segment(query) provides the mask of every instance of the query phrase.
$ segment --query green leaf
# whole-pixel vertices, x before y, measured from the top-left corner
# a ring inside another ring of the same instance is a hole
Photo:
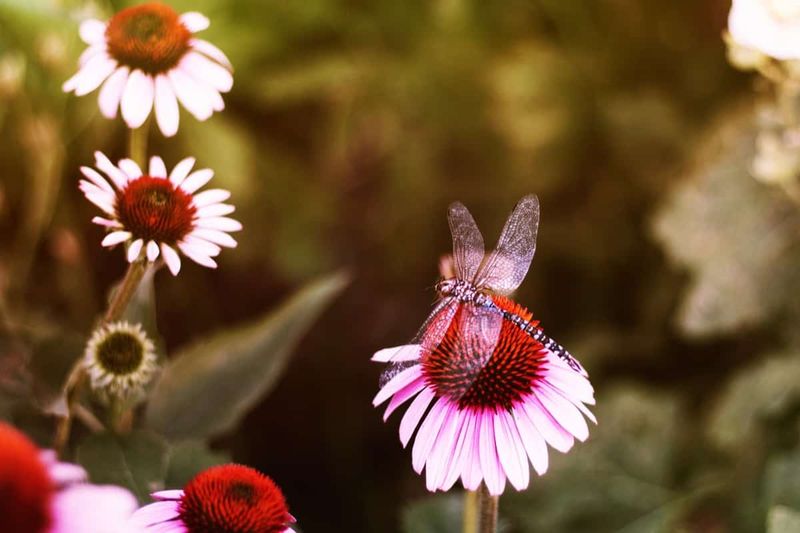
[[[199,342],[178,354],[166,365],[160,379],[154,389],[147,411],[147,423],[153,428],[172,439],[209,437],[232,429],[252,406],[273,386],[285,368],[292,350],[320,314],[349,282],[346,275],[338,273],[309,284],[278,308],[252,323],[219,333]]]
[[[782,454],[771,459],[765,468],[763,487],[763,500],[768,505],[787,505],[800,508],[800,450],[795,452]]]
[[[113,484],[128,488],[135,494],[141,503],[150,502],[150,493],[164,488],[164,482],[167,463],[168,445],[161,437],[150,432],[138,431],[129,435],[121,436],[105,433],[91,435],[78,445],[76,454],[77,460],[87,471],[92,482],[100,484]]]
[[[463,493],[450,494],[433,496],[411,504],[402,513],[402,530],[407,533],[448,533],[461,531],[463,517],[464,497]]]
[[[201,471],[213,466],[230,462],[229,454],[211,451],[204,442],[193,440],[188,440],[173,445],[170,450],[165,481],[165,488],[180,488],[184,486]]]
[[[795,533],[800,531],[800,512],[784,506],[774,506],[769,511],[767,521],[767,533]]]

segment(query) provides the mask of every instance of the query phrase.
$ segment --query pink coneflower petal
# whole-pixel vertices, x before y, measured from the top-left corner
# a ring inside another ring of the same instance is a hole
[[[563,453],[565,453],[571,449],[574,443],[574,436],[562,427],[550,413],[539,401],[536,397],[532,396],[524,401],[520,406],[525,414],[547,442],[555,449]]]
[[[433,406],[423,421],[418,430],[412,450],[412,467],[417,473],[421,473],[424,468],[447,413],[448,411],[448,400],[444,398],[439,398]]]
[[[546,444],[544,439],[527,416],[518,409],[514,409],[512,416],[527,456],[536,472],[540,475],[544,474],[547,470],[549,461]]]
[[[164,74],[159,74],[155,80],[155,109],[157,122],[161,131],[165,136],[170,137],[177,133],[179,125],[179,110],[176,96],[172,86],[168,78]]]
[[[190,245],[183,243],[179,243],[178,246],[182,253],[195,262],[203,266],[210,268],[217,268],[217,263],[209,257],[204,255]]]
[[[123,158],[118,163],[118,167],[127,175],[130,180],[137,178],[143,175],[143,173],[141,169],[137,163],[131,159],[127,158]]]
[[[406,447],[426,410],[435,396],[434,392],[429,388],[424,388],[409,406],[400,423],[399,434],[402,446]]]
[[[449,490],[461,475],[465,462],[468,457],[468,449],[472,444],[472,428],[474,424],[474,417],[469,412],[461,411],[461,417],[456,444],[454,446],[452,455],[449,460],[447,474],[440,488],[443,490]]]
[[[108,234],[102,241],[101,245],[107,247],[114,246],[131,238],[132,234],[126,231],[115,231]]]
[[[192,194],[205,185],[213,178],[214,174],[213,170],[209,169],[203,169],[195,171],[191,174],[181,183],[180,187],[185,193]]]
[[[103,153],[97,151],[94,153],[96,161],[96,167],[108,175],[109,177],[114,183],[118,189],[123,189],[127,183],[128,177],[125,173],[113,164]]]
[[[471,415],[472,422],[465,446],[466,455],[464,461],[462,472],[462,480],[464,487],[468,490],[477,490],[483,478],[481,470],[480,454],[481,434],[481,415],[477,413]]]
[[[235,211],[235,207],[229,204],[217,203],[219,204],[214,204],[197,209],[197,216],[200,218],[210,217],[223,216],[233,213]]]
[[[241,223],[233,219],[226,217],[210,217],[206,218],[202,218],[197,220],[196,224],[198,228],[203,228],[229,232],[241,231],[242,227]]]
[[[226,233],[220,231],[207,229],[198,229],[193,230],[192,235],[193,235],[218,245],[223,247],[234,248],[238,245],[234,238]]]
[[[105,179],[97,172],[93,169],[85,166],[81,166],[80,169],[81,173],[88,179],[92,181],[97,186],[111,194],[114,194],[114,190],[111,186],[106,179]]]
[[[174,249],[166,244],[161,243],[161,252],[165,262],[170,271],[173,275],[177,275],[179,273],[181,265],[180,257]]]
[[[195,38],[189,41],[193,48],[215,60],[229,69],[232,69],[232,65],[226,55],[216,46],[209,42],[201,39]]]
[[[144,245],[143,239],[137,239],[132,242],[128,248],[127,253],[127,260],[131,263],[137,260],[139,256]]]
[[[116,117],[120,102],[128,80],[129,68],[124,66],[117,69],[105,82],[98,96],[98,104],[102,114],[107,118],[112,119]]]
[[[149,167],[148,171],[150,176],[155,177],[160,177],[167,178],[168,173],[167,172],[166,167],[162,158],[158,156],[152,156],[149,163]]]
[[[196,80],[209,85],[220,92],[227,92],[231,90],[233,83],[233,77],[229,70],[219,64],[196,52],[189,52],[181,61],[180,68],[186,72]]]
[[[121,105],[122,117],[130,128],[137,128],[142,125],[152,110],[154,95],[154,83],[152,78],[140,70],[136,69],[131,72],[122,95]]]
[[[169,177],[170,181],[176,186],[180,186],[189,174],[196,161],[194,157],[187,157],[179,162],[173,169]],[[195,205],[197,201],[197,197],[203,194],[202,192],[194,197]]]
[[[417,344],[413,344],[396,347],[382,349],[372,355],[372,360],[378,362],[395,362],[414,361],[419,359],[421,354],[421,346]]]
[[[421,376],[421,369],[418,365],[404,369],[387,382],[373,399],[373,405],[375,406],[379,405],[389,399],[394,394]]]
[[[167,74],[171,83],[174,92],[181,104],[196,118],[201,121],[208,119],[213,114],[214,108],[213,104],[197,82],[180,70],[174,69]]]
[[[54,519],[48,533],[122,533],[133,532],[137,530],[124,530],[123,525],[137,508],[137,501],[130,492],[122,488],[113,486],[98,486],[86,484],[77,484],[56,493],[52,503],[52,514]]]
[[[540,388],[536,390],[537,398],[548,412],[552,413],[562,427],[568,431],[580,441],[585,441],[589,434],[588,427],[584,418],[574,405],[559,395],[545,388]]]
[[[445,416],[438,434],[436,438],[427,461],[426,476],[426,487],[431,491],[436,491],[441,485],[448,472],[447,470],[458,435],[462,413],[454,405],[445,405]]]
[[[510,483],[518,490],[524,490],[529,485],[530,477],[527,456],[518,431],[515,424],[507,411],[498,411],[494,418],[494,426],[498,456],[502,466]]]
[[[105,44],[101,43],[102,44],[98,44],[90,46],[80,54],[78,62],[80,68],[84,67],[88,62],[91,59],[95,56],[101,53],[106,53],[107,51]]]
[[[82,40],[87,44],[92,45],[104,43],[105,39],[106,24],[96,19],[89,19],[82,22],[79,27],[79,34]]]
[[[180,500],[185,492],[181,489],[169,489],[151,493],[151,497],[156,500],[164,501],[165,500]]]
[[[481,468],[486,485],[491,495],[498,495],[502,494],[505,483],[505,478],[500,465],[496,447],[496,441],[493,420],[493,416],[487,413],[480,413],[480,439],[479,456]]]
[[[165,502],[163,498],[157,498],[159,501],[147,505],[139,509],[130,519],[129,524],[141,528],[151,528],[163,524],[179,522],[176,518],[179,514],[179,502],[171,499]],[[181,493],[184,491],[170,491]],[[161,529],[155,529],[157,532]],[[148,530],[153,532],[153,529]]]
[[[190,246],[197,251],[197,252],[210,257],[217,257],[221,252],[221,248],[213,243],[189,235],[183,241],[185,244]]]
[[[63,84],[62,89],[68,92],[74,91],[79,96],[86,95],[94,90],[113,72],[117,65],[116,62],[105,53],[101,53],[93,56],[87,62],[75,75]]]
[[[227,200],[230,196],[230,192],[222,189],[210,189],[194,195],[194,205],[198,208],[217,203]]]
[[[180,16],[181,22],[185,25],[187,29],[193,33],[205,30],[210,26],[210,20],[199,12],[186,12]]]
[[[383,416],[385,422],[391,414],[393,412],[400,406],[425,388],[425,382],[424,377],[420,375],[419,377],[395,393],[392,397]]]
[[[118,221],[97,216],[92,218],[92,222],[99,225],[109,228],[121,228],[122,226]]]
[[[146,254],[148,261],[153,262],[158,258],[159,254],[159,247],[157,243],[151,240],[147,244],[146,250]]]

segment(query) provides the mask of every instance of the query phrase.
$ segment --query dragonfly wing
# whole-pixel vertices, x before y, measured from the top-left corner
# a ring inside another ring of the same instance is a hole
[[[526,275],[535,252],[539,218],[539,205],[538,198],[534,195],[528,195],[520,200],[506,222],[495,250],[490,254],[477,274],[474,283],[478,287],[485,287],[499,294],[506,295],[517,289]]]
[[[483,369],[489,362],[496,346],[501,332],[503,316],[496,310],[465,303],[457,317],[458,337],[460,341],[456,345],[455,350],[462,353],[453,353],[452,357],[462,358],[469,361],[470,371],[466,373],[465,378],[472,375],[472,379],[477,379]]]
[[[465,206],[459,202],[454,202],[448,208],[448,219],[453,242],[453,253],[457,277],[461,279],[472,280],[484,258],[485,251],[483,238],[472,216]]]

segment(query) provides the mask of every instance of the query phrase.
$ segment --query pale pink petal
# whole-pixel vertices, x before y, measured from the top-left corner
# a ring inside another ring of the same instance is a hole
[[[151,493],[150,495],[153,499],[161,501],[170,500],[179,500],[183,497],[184,491],[181,489],[169,489]]]
[[[517,429],[508,412],[503,409],[494,414],[494,425],[495,439],[498,457],[501,465],[509,481],[516,490],[524,490],[529,485],[529,469],[527,457]]]
[[[157,122],[160,129],[164,136],[169,137],[173,136],[177,133],[179,125],[179,110],[176,96],[171,83],[167,77],[160,74],[155,78],[155,99],[154,103]]]
[[[105,44],[105,39],[106,23],[100,21],[95,19],[89,19],[82,22],[79,27],[79,34],[81,38],[86,44],[92,45]]]
[[[47,533],[127,533],[141,530],[128,529],[127,522],[137,507],[137,500],[128,490],[114,486],[102,486],[80,483],[55,492],[51,504],[51,510],[52,522]]]
[[[206,29],[210,26],[210,20],[199,12],[187,12],[180,15],[180,20],[183,24],[190,32],[195,33]]]
[[[56,486],[62,487],[67,485],[86,481],[88,477],[87,472],[81,467],[75,464],[55,461],[45,464],[50,478]]]
[[[376,406],[384,402],[397,392],[418,378],[421,374],[421,367],[416,365],[405,369],[396,375],[383,386],[373,400],[373,405]]]
[[[194,205],[198,208],[227,200],[232,195],[229,191],[222,189],[209,189],[194,195],[193,200]]]
[[[213,217],[218,216],[224,216],[233,213],[235,209],[234,205],[218,203],[198,209],[196,213],[197,218]]]
[[[99,198],[102,198],[105,205],[113,205],[116,197],[114,194],[109,192],[86,180],[79,180],[79,189],[86,195],[92,194]]]
[[[198,53],[194,52],[189,52],[184,56],[178,66],[199,82],[209,85],[218,91],[223,92],[228,92],[232,88],[233,82],[233,77],[230,71],[217,63]]]
[[[130,179],[134,179],[144,175],[141,169],[137,163],[131,159],[127,158],[119,160],[118,166]]]
[[[196,227],[201,228],[212,229],[227,232],[240,231],[242,227],[241,223],[233,219],[226,217],[210,217],[196,220]]]
[[[146,251],[146,255],[149,262],[154,262],[158,258],[159,252],[159,248],[158,244],[154,241],[150,240],[147,244]]]
[[[173,169],[169,178],[173,185],[179,186],[188,175],[196,161],[194,157],[187,157],[179,162]]]
[[[115,231],[110,233],[102,240],[101,245],[105,247],[110,247],[118,244],[122,242],[126,241],[132,237],[131,233],[127,231]]]
[[[402,404],[425,388],[425,380],[423,376],[419,376],[418,378],[393,395],[391,400],[386,409],[383,416],[383,420],[386,421],[393,411],[397,409]]]
[[[461,423],[462,413],[454,404],[449,404],[446,408],[446,413],[439,433],[435,441],[426,464],[426,486],[429,491],[435,491],[442,488],[442,485],[447,474],[449,465],[452,460],[457,438]]]
[[[221,248],[217,245],[190,235],[188,235],[181,241],[190,246],[201,254],[211,257],[217,257],[221,252]]]
[[[164,163],[161,157],[157,156],[151,156],[149,164],[149,175],[152,177],[167,178],[168,174]]]
[[[95,166],[106,174],[114,183],[119,190],[123,189],[127,183],[128,179],[127,175],[117,167],[100,151],[95,151],[94,155],[96,161]]]
[[[495,496],[502,494],[504,488],[501,480],[501,467],[497,453],[493,420],[494,414],[487,412],[483,412],[480,418],[480,439],[479,456],[481,469],[485,483],[490,494]]]
[[[179,520],[175,520],[179,515],[179,501],[159,501],[146,505],[140,508],[133,513],[128,523],[133,526],[141,528],[148,528],[155,525],[167,522],[179,522]]]
[[[439,398],[433,406],[425,419],[419,427],[412,450],[412,468],[419,474],[421,472],[430,456],[430,452],[440,431],[448,410],[449,401],[445,398]]]
[[[152,77],[144,73],[140,70],[136,69],[131,72],[122,95],[121,104],[122,116],[128,126],[134,129],[140,127],[147,118],[150,113],[153,106],[154,92],[154,83]]]
[[[101,53],[94,56],[71,78],[63,84],[62,89],[66,92],[74,91],[77,96],[82,96],[87,94],[99,87],[102,82],[111,75],[117,66],[116,61],[111,58],[105,53]]]
[[[189,194],[193,193],[199,189],[211,180],[214,174],[213,170],[209,169],[202,169],[194,172],[185,179],[180,186],[183,191]]]
[[[536,389],[535,393],[538,399],[547,410],[558,422],[561,426],[581,441],[585,441],[589,434],[588,427],[584,418],[574,405],[567,400],[551,390],[543,387]]]
[[[105,178],[92,168],[85,166],[81,166],[80,169],[81,173],[99,187],[115,195],[115,193],[112,187]]]
[[[190,45],[196,50],[208,56],[230,69],[232,69],[232,65],[227,57],[218,47],[207,41],[195,38],[190,40]]]
[[[182,253],[190,259],[199,264],[206,267],[211,268],[217,268],[217,263],[212,259],[199,253],[189,245],[183,243],[179,243],[178,246]]]
[[[112,119],[116,117],[124,89],[127,83],[129,70],[127,66],[121,66],[114,71],[104,84],[98,95],[98,103],[101,113],[107,118]]]
[[[162,243],[161,246],[161,250],[162,256],[170,271],[173,275],[177,275],[180,270],[181,265],[181,261],[179,256],[175,250],[171,247],[166,244]]]
[[[110,215],[114,215],[113,201],[109,199],[108,193],[85,192],[85,197],[106,213]]]
[[[127,260],[131,263],[138,259],[144,244],[143,239],[137,239],[132,242],[129,246],[127,252]]]
[[[213,113],[214,107],[212,100],[208,97],[207,92],[203,87],[192,78],[179,69],[173,69],[167,74],[174,92],[181,104],[196,118],[201,121],[208,119]]]
[[[525,413],[523,413],[521,407],[515,407],[512,412],[515,423],[528,457],[531,463],[538,474],[542,475],[547,471],[549,460],[546,444],[544,439]]]
[[[421,348],[420,344],[411,344],[409,345],[405,345],[382,349],[374,353],[371,360],[378,362],[398,362],[418,360],[420,358]]]
[[[535,396],[530,396],[521,404],[522,410],[528,417],[544,438],[553,448],[564,453],[571,449],[574,443],[574,439],[573,435],[563,428],[539,401]]]
[[[83,51],[79,57],[78,63],[81,68],[86,65],[86,63],[96,55],[102,53],[106,52],[106,48],[105,43],[101,43],[90,46]]]
[[[467,435],[467,439],[465,443],[465,457],[462,459],[463,463],[461,476],[464,487],[468,490],[477,490],[483,479],[480,463],[481,420],[483,415],[480,411],[476,413],[471,413],[471,433]]]
[[[116,220],[108,219],[98,216],[92,217],[92,222],[99,225],[110,228],[123,228],[122,224]]]
[[[434,397],[433,391],[429,387],[425,387],[411,404],[402,418],[399,429],[399,434],[402,445],[406,447],[409,441],[426,410],[428,406]]]
[[[594,394],[594,390],[589,380],[572,370],[564,369],[560,367],[549,367],[544,372],[545,380],[550,384],[564,393],[564,395],[578,400],[585,403],[591,404],[595,404]]]
[[[224,247],[233,248],[237,246],[237,242],[228,234],[216,230],[204,229],[199,228],[192,231],[191,235],[195,236]]]
[[[440,488],[445,491],[450,489],[461,474],[466,456],[466,451],[472,442],[472,431],[470,428],[474,423],[474,414],[469,410],[463,410],[461,414],[457,438],[452,456],[448,466],[446,476]]]

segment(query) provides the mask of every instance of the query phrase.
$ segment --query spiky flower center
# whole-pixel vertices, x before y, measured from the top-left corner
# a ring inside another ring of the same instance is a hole
[[[193,229],[193,222],[196,211],[191,195],[176,187],[168,179],[148,176],[142,176],[129,182],[125,188],[117,197],[117,215],[125,229],[137,238],[170,244],[174,244],[182,239]]]
[[[138,370],[144,358],[145,348],[140,338],[127,331],[116,331],[107,335],[97,347],[97,359],[106,371],[117,376],[122,376],[130,374]]]
[[[477,333],[462,331],[461,314],[466,313],[470,304],[462,304],[450,324],[448,330],[439,345],[422,357],[422,370],[426,380],[439,396],[447,397],[463,408],[510,409],[530,393],[532,385],[538,377],[545,355],[542,345],[509,320],[503,319],[495,346],[487,346]],[[496,297],[495,302],[502,308],[518,314],[530,321],[530,313],[510,300]]]
[[[293,521],[288,511],[284,497],[280,490],[270,478],[251,468],[240,465],[230,464],[210,468],[200,473],[186,485],[179,507],[180,518],[187,528],[189,533],[280,533]]]
[[[191,33],[180,20],[179,16],[171,7],[158,3],[150,3],[123,9],[111,18],[106,29],[106,37],[109,54],[121,64],[151,74],[167,72],[175,66],[190,48],[189,42]]]
[[[41,533],[47,530],[51,520],[49,508],[53,490],[53,485],[45,467],[39,457],[39,451],[25,436],[11,426],[0,423],[0,521],[4,533]]]

